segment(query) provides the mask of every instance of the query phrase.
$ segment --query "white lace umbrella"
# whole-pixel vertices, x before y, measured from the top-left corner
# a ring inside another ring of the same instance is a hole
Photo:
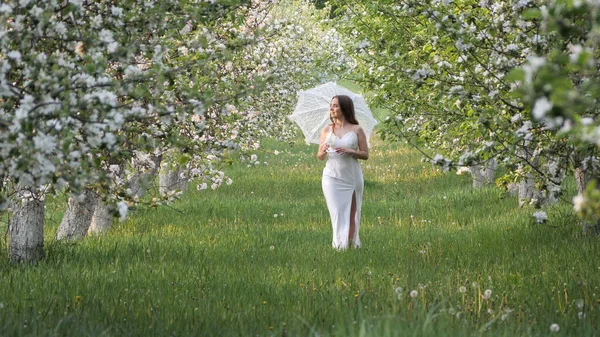
[[[352,99],[355,109],[356,118],[364,131],[368,140],[375,126],[378,122],[373,118],[371,111],[362,96],[332,82],[327,83],[308,90],[298,92],[298,101],[294,111],[288,118],[296,122],[301,129],[305,137],[307,143],[319,144],[321,131],[325,125],[330,124],[329,113],[330,102],[335,95],[347,95]]]

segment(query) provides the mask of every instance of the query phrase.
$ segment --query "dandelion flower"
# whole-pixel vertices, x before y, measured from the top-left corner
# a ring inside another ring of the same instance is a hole
[[[466,288],[465,286],[461,286],[459,289],[460,294],[461,293],[465,293],[466,292]]]
[[[417,297],[418,295],[418,291],[416,290],[412,290],[410,293],[410,297],[413,298]]]
[[[402,287],[399,287],[395,288],[395,293],[397,294],[401,294],[403,290],[403,289]]]
[[[490,289],[489,289],[485,290],[485,291],[483,295],[483,298],[486,299],[486,300],[491,298],[492,292]]]
[[[554,323],[550,325],[550,331],[554,332],[558,332],[560,330],[560,326],[558,324]]]

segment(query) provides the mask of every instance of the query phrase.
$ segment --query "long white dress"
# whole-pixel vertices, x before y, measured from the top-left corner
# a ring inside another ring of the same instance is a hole
[[[337,137],[331,131],[325,141],[331,145],[328,151],[328,159],[325,167],[323,171],[322,182],[322,187],[331,219],[333,234],[332,246],[340,250],[347,249],[349,245],[348,239],[350,226],[350,217],[353,193],[355,195],[356,202],[355,225],[355,229],[352,241],[356,247],[360,247],[359,231],[360,219],[364,185],[362,170],[358,160],[352,156],[347,154],[339,154],[335,152],[335,147],[344,147],[358,150],[358,136],[354,131],[350,131],[341,138]]]

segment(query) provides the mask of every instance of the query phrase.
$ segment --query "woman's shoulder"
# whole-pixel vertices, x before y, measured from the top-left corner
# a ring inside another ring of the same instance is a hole
[[[324,126],[322,130],[322,132],[330,132],[331,130],[331,124],[328,124]]]
[[[358,134],[360,132],[364,132],[363,128],[360,125],[356,124],[353,129],[354,132]]]

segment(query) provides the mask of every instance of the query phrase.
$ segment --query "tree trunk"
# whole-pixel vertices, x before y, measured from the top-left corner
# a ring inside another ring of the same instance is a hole
[[[137,173],[129,180],[128,185],[129,187],[137,198],[141,198],[145,193],[154,183],[157,173],[159,170],[162,159],[162,155],[153,155],[151,158],[154,163],[154,167],[150,171],[143,173]]]
[[[98,197],[94,191],[86,190],[82,202],[73,197],[69,197],[68,206],[64,216],[56,234],[56,239],[61,240],[65,239],[70,240],[76,240],[84,238],[90,226],[95,209]]]
[[[137,174],[132,177],[128,182],[129,187],[133,193],[137,198],[141,198],[145,193],[150,185],[152,177],[147,173],[143,173],[141,174]]]
[[[95,208],[88,231],[88,234],[102,234],[107,232],[112,226],[113,218],[108,207],[100,197],[98,197]]]
[[[493,184],[495,180],[494,179],[496,170],[497,170],[498,165],[497,160],[493,159],[487,162],[485,166],[483,172],[482,172],[485,179],[486,183],[491,184]]]
[[[546,193],[535,188],[534,183],[534,179],[532,174],[527,174],[526,178],[519,182],[518,199],[519,207],[522,207],[528,204],[537,207],[547,202]]]
[[[43,243],[44,237],[44,210],[45,202],[43,198],[21,198],[22,194],[18,193],[19,197],[12,202],[12,213],[9,219],[10,247],[10,260],[15,263],[33,263],[38,261],[44,257]]]
[[[578,191],[579,194],[583,194],[587,186],[591,180],[590,177],[592,175],[586,174],[586,170],[582,167],[580,166],[575,168],[574,173]]]
[[[512,182],[514,183],[509,183],[507,186],[507,190],[509,194],[509,195],[513,196],[517,196],[519,192],[519,183],[516,183]]]
[[[494,175],[497,168],[497,160],[491,160],[483,165],[477,165],[470,167],[471,174],[473,179],[473,188],[483,188],[486,184],[490,184],[494,182]]]
[[[592,174],[586,171],[583,166],[579,166],[574,169],[574,174],[577,186],[578,194],[584,194],[585,190],[592,179]],[[584,221],[582,226],[584,235],[600,235],[600,220],[598,220],[594,223],[590,223],[588,220]]]
[[[161,170],[159,177],[159,193],[163,196],[170,192],[170,191],[177,190],[185,191],[187,188],[187,180],[180,178],[181,173],[181,169],[178,167],[177,169],[173,170],[167,166],[164,166]]]
[[[482,188],[485,184],[485,179],[482,173],[482,170],[480,165],[470,166],[470,170],[473,182],[472,185],[475,188]]]
[[[586,235],[600,235],[600,220],[599,220],[594,224],[592,224],[586,221],[583,225],[583,234]]]
[[[532,173],[527,173],[524,179],[519,182],[518,187],[518,203],[520,208],[528,204],[537,207],[538,207],[547,202],[546,193],[535,188],[535,180]],[[538,168],[538,159],[533,157],[533,150],[526,145],[525,145],[519,150],[519,154],[530,164],[522,164],[525,165],[531,165],[535,168]]]

